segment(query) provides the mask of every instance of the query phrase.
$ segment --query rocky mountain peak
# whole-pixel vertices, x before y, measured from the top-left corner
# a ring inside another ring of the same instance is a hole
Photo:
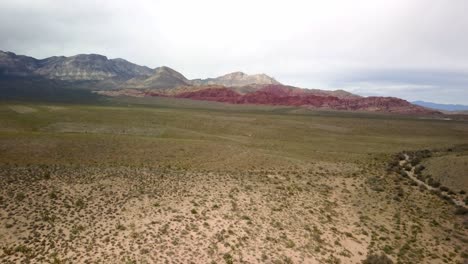
[[[236,71],[216,78],[201,79],[193,80],[191,84],[198,85],[222,85],[228,87],[237,87],[249,85],[262,85],[277,84],[281,84],[273,78],[265,74],[258,74],[250,75],[240,71]]]
[[[70,58],[71,60],[86,61],[107,61],[108,59],[106,56],[97,54],[77,54],[79,55],[71,56]]]

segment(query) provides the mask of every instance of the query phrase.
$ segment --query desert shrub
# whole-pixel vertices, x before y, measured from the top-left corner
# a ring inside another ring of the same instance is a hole
[[[126,227],[123,225],[119,223],[119,224],[116,225],[116,229],[119,230],[123,231],[126,230]]]
[[[455,214],[458,215],[467,215],[468,213],[468,209],[464,207],[460,206],[458,206],[455,211]]]
[[[421,158],[427,158],[432,156],[432,154],[430,150],[424,149],[426,150],[421,150],[416,152],[415,155],[416,155]]]
[[[16,252],[22,253],[25,254],[29,253],[32,250],[30,249],[24,245],[19,245],[13,250]]]
[[[75,202],[75,205],[78,209],[82,209],[86,206],[84,200],[80,198]]]
[[[17,193],[15,197],[15,198],[17,201],[21,201],[25,199],[26,195],[24,193],[20,192],[21,193]]]
[[[428,182],[427,180],[428,185],[430,185],[432,187],[437,188],[441,185],[440,182],[437,181],[432,178],[428,178]]]
[[[397,155],[398,159],[401,160],[405,160],[405,156],[404,153],[400,153],[398,154]]]
[[[409,177],[408,176],[407,172],[403,169],[401,170],[400,171],[400,175],[405,178]]]
[[[449,188],[445,186],[440,186],[439,189],[444,192],[448,192],[449,190]]]
[[[421,165],[419,165],[415,167],[415,173],[417,173],[417,174],[422,172],[425,168],[425,166]]]
[[[459,194],[463,195],[467,193],[463,190],[460,190]]]
[[[404,191],[402,187],[400,186],[399,186],[395,189],[397,190],[397,194],[399,197],[403,197],[404,195]]]
[[[57,199],[58,198],[57,191],[54,190],[49,193],[49,198],[52,199]]]
[[[411,163],[412,166],[415,166],[421,162],[420,158],[416,157],[412,159],[410,163]]]
[[[446,201],[450,204],[454,204],[454,202],[451,197],[450,197],[446,195],[441,194],[440,197],[441,198]]]
[[[233,258],[231,254],[227,253],[226,252],[223,256],[223,258],[227,264],[232,264],[233,262]]]
[[[377,177],[371,177],[366,181],[370,188],[375,191],[377,192],[381,192],[384,191],[384,187],[383,189],[384,184],[385,184],[381,178]]]
[[[364,264],[393,264],[393,262],[388,256],[383,253],[379,255],[376,254],[368,255],[366,259],[361,262]]]

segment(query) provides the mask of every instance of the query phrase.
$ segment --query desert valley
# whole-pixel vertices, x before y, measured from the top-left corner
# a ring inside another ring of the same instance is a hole
[[[8,52],[0,52],[0,241],[0,262],[7,263],[466,263],[468,236],[468,117],[462,113],[450,113],[417,105],[395,97],[361,96],[341,90],[306,89],[283,84],[265,74],[249,75],[238,71],[215,78],[189,80],[180,73],[168,67],[150,68],[96,54],[37,59]]]

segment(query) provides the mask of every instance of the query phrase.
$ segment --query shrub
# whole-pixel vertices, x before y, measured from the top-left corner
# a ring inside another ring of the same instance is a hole
[[[397,190],[397,194],[399,197],[403,197],[404,195],[404,191],[402,187],[400,186],[398,186],[396,190]]]
[[[83,199],[79,198],[81,199],[79,199],[75,202],[75,206],[79,209],[83,209],[85,207],[85,203]]]
[[[425,168],[423,165],[419,165],[415,167],[415,173],[417,174],[422,172]]]
[[[458,215],[467,215],[468,213],[468,209],[464,207],[460,206],[458,206],[455,211],[455,214]]]
[[[449,190],[449,188],[445,186],[440,186],[439,189],[444,192],[448,192]]]
[[[21,201],[25,199],[25,197],[26,197],[24,193],[20,192],[21,193],[17,193],[15,197],[15,198],[17,201]]]
[[[411,165],[414,166],[415,166],[421,162],[421,160],[417,157],[411,160]]]
[[[408,176],[407,172],[406,171],[402,169],[401,171],[400,169],[400,175],[405,178],[409,177]]]
[[[374,254],[370,255],[368,255],[366,259],[361,262],[364,264],[393,264],[393,261],[386,255],[382,253],[381,255]]]
[[[435,188],[437,188],[441,185],[440,182],[437,181],[432,178],[429,178],[427,182],[428,184],[429,185]]]
[[[116,229],[119,230],[123,231],[126,230],[126,227],[123,225],[119,223],[119,224],[116,225]]]
[[[58,197],[57,192],[54,190],[49,193],[49,198],[52,199],[57,199]]]
[[[227,264],[232,264],[233,262],[233,258],[229,253],[225,253],[223,256],[223,258]]]

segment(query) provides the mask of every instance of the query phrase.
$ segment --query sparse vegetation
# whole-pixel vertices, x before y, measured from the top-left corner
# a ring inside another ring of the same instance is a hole
[[[7,105],[0,103],[0,176],[3,182],[0,197],[0,262],[101,263],[151,263],[156,259],[161,262],[230,263],[241,261],[283,263],[381,263],[372,261],[393,259],[396,263],[429,263],[436,258],[439,262],[454,263],[461,261],[467,231],[461,215],[466,211],[444,201],[456,197],[463,202],[467,196],[444,179],[429,175],[428,159],[442,157],[439,151],[413,151],[446,144],[455,145],[468,140],[468,136],[453,127],[453,123],[428,120],[414,120],[406,117],[345,113],[307,112],[292,114],[290,108],[267,108],[231,105],[228,110],[216,106],[200,109],[191,104],[175,106],[168,103],[151,106],[135,105],[126,103],[100,106],[63,105],[61,110],[50,111],[47,104],[30,104],[37,111],[12,115]],[[418,162],[405,163],[405,154],[418,156]],[[453,147],[453,156],[461,153],[458,147]],[[412,181],[411,174],[420,181],[415,185]],[[420,182],[437,188],[428,190]],[[442,191],[439,186],[446,186],[449,191]]]

